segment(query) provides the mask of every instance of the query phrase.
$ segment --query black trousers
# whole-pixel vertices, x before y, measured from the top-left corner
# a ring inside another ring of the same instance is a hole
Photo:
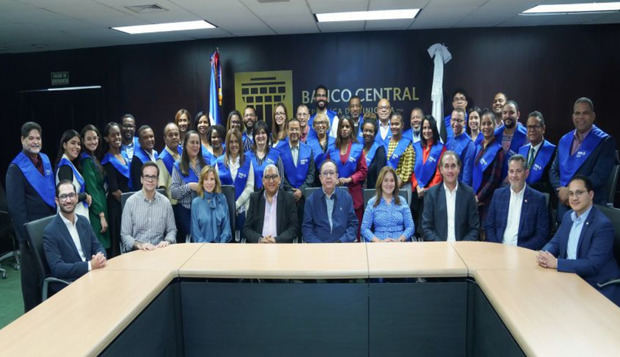
[[[21,264],[20,268],[21,278],[21,283],[24,306],[24,311],[27,312],[41,303],[41,277],[38,271],[36,259],[32,250],[25,242],[20,242]]]

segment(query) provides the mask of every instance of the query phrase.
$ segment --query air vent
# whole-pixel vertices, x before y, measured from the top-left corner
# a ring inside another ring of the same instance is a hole
[[[141,5],[125,6],[125,8],[135,13],[140,14],[168,11],[169,10],[157,4],[144,4],[146,5]]]
[[[260,3],[275,3],[288,2],[291,0],[256,0]]]

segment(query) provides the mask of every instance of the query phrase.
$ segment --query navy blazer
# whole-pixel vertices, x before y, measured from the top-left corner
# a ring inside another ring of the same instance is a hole
[[[317,190],[305,201],[302,229],[302,234],[304,242],[314,243],[329,242],[352,242],[356,240],[358,227],[359,223],[354,211],[352,198],[347,190],[337,186],[332,197],[335,201],[332,216],[332,227],[331,231],[327,214],[326,197],[322,189]]]
[[[88,262],[92,256],[100,252],[105,255],[105,251],[97,239],[89,222],[85,217],[76,215],[77,221],[76,225],[82,247],[86,261],[82,261],[75,245],[64,222],[62,220],[59,213],[44,230],[43,239],[43,246],[46,259],[52,276],[58,278],[71,281],[75,280],[88,272]]]
[[[573,223],[571,217],[572,210],[568,211],[563,217],[561,224],[553,238],[542,248],[558,258],[557,271],[576,273],[620,307],[620,284],[611,284],[601,289],[595,284],[607,282],[612,279],[620,278],[620,269],[613,255],[614,233],[613,225],[606,216],[593,206],[582,228],[577,248],[577,255],[575,260],[566,260],[569,234]]]
[[[447,210],[444,185],[445,184],[441,183],[430,188],[425,194],[422,222],[423,238],[426,241],[447,241]],[[478,240],[479,232],[479,217],[473,189],[459,181],[456,198],[455,211],[455,237],[457,241],[464,240],[468,240],[473,241]]]
[[[549,233],[549,216],[544,195],[526,185],[521,208],[521,212],[518,230],[518,237],[517,246],[537,250],[539,250],[547,242]],[[497,189],[494,193],[484,225],[487,241],[501,243],[503,242],[503,236],[506,228],[511,194],[511,190],[510,185]]]

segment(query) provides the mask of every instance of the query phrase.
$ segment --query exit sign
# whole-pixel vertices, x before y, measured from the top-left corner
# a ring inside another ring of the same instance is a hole
[[[51,72],[51,85],[54,86],[68,85],[69,83],[69,72],[67,71],[60,71],[56,72]]]

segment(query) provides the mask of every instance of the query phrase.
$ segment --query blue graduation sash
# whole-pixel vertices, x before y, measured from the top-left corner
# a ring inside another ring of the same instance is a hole
[[[122,164],[115,156],[109,153],[106,153],[101,161],[101,164],[104,165],[108,163],[111,163],[114,168],[123,176],[129,179],[130,176],[128,160],[125,153],[121,152],[123,153],[121,153],[125,160],[126,164]]]
[[[444,118],[444,123],[446,130],[446,137],[449,138],[454,137],[454,133],[452,128],[451,125],[451,114],[450,114]],[[465,112],[465,118],[464,128],[467,128],[468,120],[468,114],[469,113]]]
[[[576,131],[574,130],[564,135],[560,140],[558,144],[558,153],[560,180],[561,186],[567,186],[570,180],[591,154],[601,141],[610,136],[595,125],[594,124],[588,136],[584,140],[574,155],[570,155],[573,140]]]
[[[501,145],[495,139],[487,148],[485,152],[482,156],[479,161],[474,162],[473,174],[473,178],[472,180],[474,192],[478,192],[481,184],[483,173],[488,167],[495,159],[498,151],[502,149]],[[478,146],[477,145],[475,157],[478,157],[479,152],[483,150],[483,146],[482,144]]]
[[[244,153],[245,157],[245,160],[242,166],[237,170],[237,175],[233,182],[232,174],[228,167],[224,164],[225,156],[221,156],[221,157],[217,159],[217,163],[220,180],[222,185],[234,185],[235,189],[235,199],[238,199],[241,194],[246,186],[249,172],[250,164],[252,160],[248,155]]]
[[[261,165],[259,164],[258,159],[255,153],[251,151],[246,154],[252,161],[252,165],[254,172],[255,186],[255,190],[260,190],[263,186],[262,180],[265,167],[270,164],[277,165],[278,160],[279,156],[279,151],[275,148],[271,148],[263,160]]]
[[[527,139],[527,130],[521,123],[517,123],[517,127],[513,135],[510,148],[509,149],[505,156],[506,163],[510,157],[518,153],[520,147],[524,145]],[[504,131],[505,127],[503,125],[495,130],[494,134],[497,142],[501,145]]]
[[[455,151],[459,156],[462,161],[463,157],[462,154],[464,149],[466,148],[471,139],[464,131],[461,135],[452,137],[447,140],[446,147],[447,150]]]
[[[416,154],[414,170],[416,178],[420,187],[426,187],[435,174],[440,157],[444,146],[440,143],[436,143],[432,146],[426,162],[423,162],[423,152],[422,143],[421,141],[412,145]]]
[[[294,164],[289,143],[290,142],[286,141],[278,145],[277,148],[280,154],[284,168],[285,174],[289,182],[294,188],[298,188],[305,182],[308,172],[311,155],[313,155],[311,147],[307,144],[300,142],[299,145],[299,151],[297,168]]]
[[[482,133],[483,132],[479,132],[479,133],[476,138],[475,137],[474,143],[476,146],[481,145],[482,141],[483,141],[484,137]]]
[[[217,158],[210,152],[206,149],[206,147],[201,145],[201,154],[203,157],[207,165],[212,166],[215,164]]]
[[[388,150],[388,146],[392,136],[392,134],[391,130],[388,130],[387,134],[385,139],[382,138],[381,135],[379,127],[379,122],[377,122],[377,132],[375,136],[375,142],[379,144],[384,146],[386,154],[387,154]],[[405,138],[404,135],[403,138]]]
[[[172,171],[175,160],[173,156],[169,153],[167,149],[164,146],[164,148],[159,155],[158,159],[162,160],[163,163],[167,170],[170,176],[171,174],[172,176]]]
[[[373,160],[377,150],[380,146],[379,144],[375,142],[372,145],[368,151],[365,157],[367,165],[369,168]]]
[[[328,158],[328,154],[331,147],[333,147],[335,143],[335,138],[328,136],[327,141],[327,146],[324,152],[317,138],[309,138],[305,143],[311,147],[312,153],[316,169],[318,169],[324,160]]]
[[[11,164],[15,164],[22,172],[25,178],[46,204],[55,209],[56,208],[55,199],[55,180],[51,164],[48,156],[42,153],[39,153],[43,166],[44,175],[41,174],[27,155],[22,151],[12,160]]]
[[[138,158],[142,163],[143,164],[151,161],[151,160],[147,153],[141,147],[137,146],[134,150],[133,156]],[[133,185],[131,176],[130,176],[128,185],[130,186],[128,187],[134,187]],[[158,155],[157,150],[153,150],[153,154],[156,159]]]
[[[72,170],[73,174],[80,186],[80,189],[78,193],[80,193],[80,194],[85,192],[85,182],[83,177],[75,167],[71,161],[64,157],[62,157],[58,164],[57,169],[57,171],[60,167],[65,166],[69,166]],[[84,201],[83,203],[84,207],[88,208],[88,204]]]
[[[357,167],[357,163],[362,153],[363,147],[360,143],[352,143],[348,159],[343,165],[342,161],[340,159],[340,150],[334,146],[330,147],[328,153],[329,157],[335,162],[338,170],[339,177],[347,178],[351,176],[355,173]]]
[[[556,146],[552,144],[546,140],[544,140],[536,155],[536,156],[532,165],[529,169],[530,171],[526,181],[530,185],[535,183],[541,180],[545,168],[551,160],[553,155],[555,151]],[[518,153],[525,157],[527,164],[528,156],[529,152],[532,145],[529,143],[520,148]]]
[[[307,133],[306,141],[311,138],[316,139],[317,135],[313,128],[313,122],[316,115],[316,113],[312,114],[309,119],[307,124],[309,128],[308,135]],[[329,122],[329,128],[327,134],[329,137],[330,135],[329,134],[333,125],[334,118],[337,116],[337,113],[331,110],[327,109],[326,112]]]
[[[188,174],[189,175],[183,175],[182,171],[180,168],[180,161],[175,161],[174,166],[177,170],[184,184],[194,183],[199,181],[199,178],[191,167],[189,167]]]
[[[393,169],[397,169],[400,159],[401,155],[406,151],[407,147],[410,143],[410,140],[405,138],[401,138],[401,139],[398,143],[392,154],[388,159],[387,162],[388,166],[392,167]],[[386,154],[388,150],[386,146]]]
[[[363,143],[363,132],[362,128],[364,120],[363,117],[363,112],[358,119],[357,135],[357,139],[359,143]]]

